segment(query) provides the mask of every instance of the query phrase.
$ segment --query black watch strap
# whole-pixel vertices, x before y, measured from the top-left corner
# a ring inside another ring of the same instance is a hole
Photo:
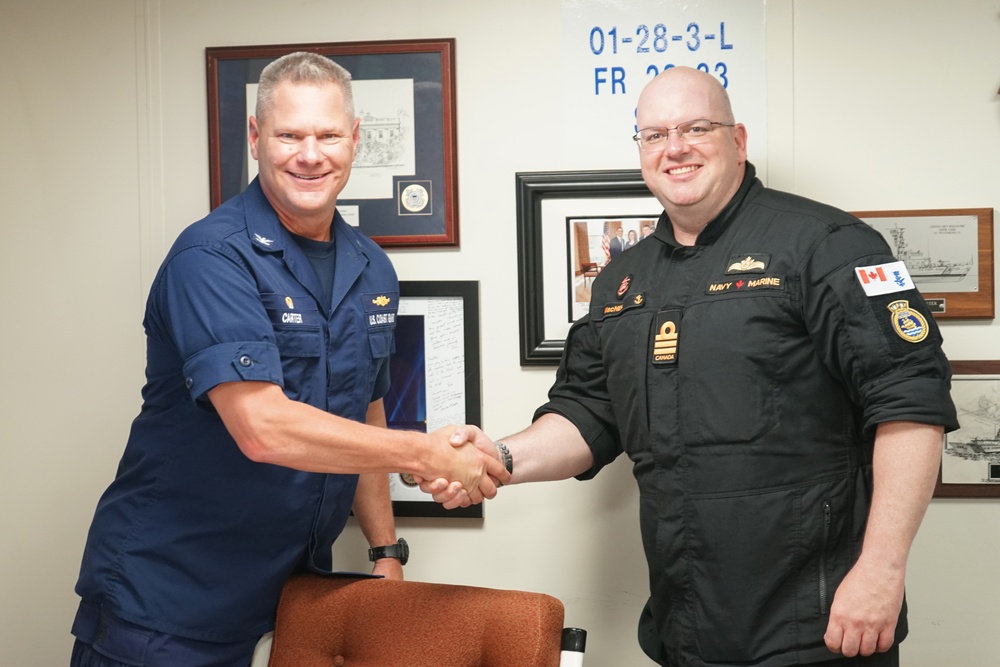
[[[409,550],[407,542],[403,538],[399,538],[395,544],[370,548],[368,552],[370,562],[385,558],[395,558],[399,559],[402,565],[406,565],[409,558]]]

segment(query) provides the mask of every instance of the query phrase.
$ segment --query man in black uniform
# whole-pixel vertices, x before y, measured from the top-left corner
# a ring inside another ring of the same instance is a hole
[[[572,326],[556,381],[530,428],[495,443],[478,433],[478,446],[497,455],[513,471],[512,483],[592,476],[623,452],[630,457],[640,492],[640,520],[652,591],[639,624],[639,644],[656,663],[673,666],[898,665],[898,644],[906,634],[904,575],[909,549],[931,497],[940,460],[943,430],[958,428],[950,391],[950,367],[941,349],[941,334],[906,270],[874,229],[838,209],[763,187],[746,159],[747,131],[735,121],[725,91],[709,74],[674,67],[650,82],[639,98],[637,140],[644,180],[665,209],[651,238],[608,265],[594,282],[590,313]],[[425,484],[448,507],[461,502],[443,482]]]

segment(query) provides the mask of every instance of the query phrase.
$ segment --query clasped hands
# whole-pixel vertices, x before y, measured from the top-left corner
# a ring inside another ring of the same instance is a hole
[[[467,425],[454,427],[450,426],[434,431],[430,436],[436,443],[445,440],[436,450],[442,455],[444,462],[430,467],[441,476],[429,477],[414,476],[423,491],[432,495],[435,501],[442,504],[445,509],[453,509],[480,503],[485,499],[491,499],[496,496],[498,487],[510,482],[510,475],[501,461],[495,445],[478,427]]]

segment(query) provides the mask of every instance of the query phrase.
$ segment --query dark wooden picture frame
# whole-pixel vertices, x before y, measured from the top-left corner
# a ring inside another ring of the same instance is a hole
[[[546,366],[559,365],[566,339],[546,329],[546,311],[566,313],[565,278],[560,274],[557,285],[547,285],[544,276],[547,262],[564,262],[567,255],[566,217],[552,216],[546,220],[543,214],[543,204],[549,200],[579,200],[577,214],[586,214],[600,198],[624,205],[626,200],[640,198],[652,200],[648,207],[656,218],[662,210],[645,184],[639,170],[599,170],[585,171],[520,172],[515,174],[517,230],[519,314],[520,336],[520,365],[525,366]],[[546,247],[546,229],[551,237],[559,239],[558,246]],[[549,299],[545,298],[550,286],[559,295]]]
[[[338,208],[356,215],[350,221],[382,247],[459,246],[455,85],[455,39],[427,39],[256,46],[216,47],[206,48],[208,93],[210,188],[212,209],[243,190],[249,182],[250,160],[247,156],[247,85],[256,83],[264,66],[281,56],[296,51],[310,51],[330,57],[353,74],[356,113],[361,117],[362,142],[392,141],[395,155],[404,153],[406,158],[386,158],[380,150],[366,173],[380,178],[364,180],[378,184],[378,193],[338,198]],[[361,149],[345,193],[349,194],[362,169],[359,164]],[[359,87],[393,92],[370,96],[367,104]],[[376,111],[386,109],[384,117]]]
[[[392,387],[383,399],[389,428],[429,432],[451,423],[464,423],[481,426],[481,392],[479,286],[478,281],[400,281],[400,305],[396,328],[396,351],[390,360]],[[402,476],[394,473],[390,478],[393,512],[396,517],[422,517],[483,518],[483,504],[447,510],[404,480]]]
[[[942,452],[942,462],[934,494],[935,498],[1000,498],[1000,440],[997,436],[1000,430],[996,415],[1000,408],[1000,361],[953,361],[951,362],[953,373],[953,393],[959,413],[960,429],[945,435]],[[967,459],[962,466],[982,464],[984,475],[982,483],[949,482],[949,457]],[[958,383],[977,381],[984,385],[981,391],[988,391],[986,395],[967,400],[954,389]]]
[[[936,319],[992,319],[994,315],[994,275],[993,208],[966,208],[961,209],[888,210],[884,211],[856,211],[851,213],[872,225],[884,235],[897,258],[903,262]],[[940,253],[942,241],[954,236],[947,227],[959,227],[948,222],[971,216],[976,219],[975,246],[960,256],[946,258],[933,256],[935,252]],[[940,288],[950,281],[972,280],[971,276],[966,279],[966,272],[974,269],[977,280],[970,291],[950,291]],[[926,239],[917,248],[907,235]],[[940,232],[932,243],[930,231],[935,231],[935,227],[941,227]],[[936,285],[938,289],[926,288],[927,284]],[[886,227],[891,221],[892,229]]]

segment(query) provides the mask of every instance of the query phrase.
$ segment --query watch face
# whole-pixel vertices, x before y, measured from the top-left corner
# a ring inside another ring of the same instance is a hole
[[[401,537],[397,542],[397,551],[402,565],[406,565],[408,561],[409,555],[409,550],[407,542]]]

